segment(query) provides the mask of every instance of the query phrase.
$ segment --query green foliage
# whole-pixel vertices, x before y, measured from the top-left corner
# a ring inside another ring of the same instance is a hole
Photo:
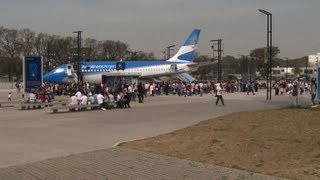
[[[258,60],[262,60],[263,61],[265,59],[266,55],[265,56],[266,50],[265,51],[266,47],[260,47],[262,48],[257,48],[251,51],[250,53],[250,57],[252,57]],[[274,58],[280,53],[280,49],[278,47],[274,46],[272,48],[272,58]]]
[[[307,67],[308,65],[308,57],[306,56],[303,57],[294,59],[288,61],[288,66],[291,67],[297,67],[295,66],[300,67]]]
[[[251,51],[250,54],[250,58],[251,56],[254,60],[255,61],[254,64],[256,64],[257,70],[261,72],[259,73],[264,77],[266,76],[268,67],[267,63],[268,63],[267,59],[266,48],[264,47],[260,47],[262,48],[257,48]],[[274,46],[273,48],[272,46],[272,56],[273,60],[280,52],[280,50],[279,48]]]

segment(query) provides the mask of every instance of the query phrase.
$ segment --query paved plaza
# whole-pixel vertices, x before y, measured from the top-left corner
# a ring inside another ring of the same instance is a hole
[[[162,96],[148,97],[143,104],[133,102],[130,109],[120,109],[52,114],[50,108],[22,111],[17,107],[0,108],[0,169],[0,179],[15,179],[14,175],[20,172],[29,176],[16,177],[19,179],[51,179],[75,179],[69,174],[64,174],[69,170],[79,175],[79,179],[117,179],[130,179],[132,174],[132,179],[220,179],[224,177],[243,177],[256,176],[255,174],[243,172],[230,169],[181,160],[113,147],[116,143],[151,137],[183,128],[214,117],[241,111],[271,109],[290,105],[289,96],[272,96],[272,101],[266,101],[266,92],[262,91],[252,95],[247,95],[243,93],[224,94],[226,106],[216,106],[214,102],[215,98],[211,95],[187,97],[169,96]],[[7,90],[0,90],[0,101],[6,100]],[[305,95],[301,98],[301,103],[308,104],[309,95]],[[234,176],[230,173],[225,173],[225,169],[235,172]],[[219,168],[220,174],[212,169]],[[37,169],[45,174],[37,174]],[[184,172],[174,174],[180,170]],[[186,173],[188,168],[193,169]],[[19,97],[15,93],[13,97]],[[157,168],[163,168],[162,172]],[[169,165],[173,168],[165,167]]]

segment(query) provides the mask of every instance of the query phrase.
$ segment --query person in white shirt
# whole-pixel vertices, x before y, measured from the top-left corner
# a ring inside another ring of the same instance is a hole
[[[88,101],[88,98],[85,93],[81,96],[81,101],[80,105],[87,105]]]
[[[82,93],[78,90],[75,95],[77,98],[78,104],[80,104],[81,100]]]
[[[119,108],[123,108],[124,106],[124,93],[121,91],[120,91],[117,96],[117,107]]]
[[[69,105],[77,105],[78,101],[77,103],[77,97],[74,95],[70,95],[70,98]]]
[[[11,92],[9,92],[8,97],[8,101],[11,101],[12,96]]]
[[[109,102],[113,102],[112,103],[116,100],[114,100],[114,95],[111,93],[108,94]]]
[[[133,88],[131,83],[128,87],[128,92],[131,93],[133,92]]]
[[[94,102],[94,97],[93,97],[91,92],[89,92],[88,103],[89,104],[93,104]]]
[[[97,100],[99,105],[101,106],[99,107],[103,110],[107,110],[105,108],[105,104],[104,99],[105,99],[103,95],[101,94],[103,93],[99,93],[97,96]]]
[[[149,87],[149,94],[152,96],[154,96],[154,84],[151,83]]]
[[[36,102],[36,96],[32,90],[30,94],[29,92],[28,101],[29,103],[33,103]]]
[[[217,99],[216,101],[216,105],[218,105],[219,99],[221,100],[223,107],[224,105],[224,101],[222,95],[222,89],[219,82],[218,84],[217,82],[216,89],[216,93],[217,91],[216,95]]]
[[[144,86],[144,95],[146,98],[149,90],[149,85],[150,87],[149,83],[145,83]]]
[[[69,104],[67,105],[72,106],[79,104],[78,103],[77,98],[74,94],[70,94],[70,97]],[[75,108],[71,108],[68,110],[72,111],[75,111]]]

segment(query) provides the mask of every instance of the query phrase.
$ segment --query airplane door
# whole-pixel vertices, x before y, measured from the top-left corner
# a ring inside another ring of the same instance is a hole
[[[67,64],[67,69],[66,67],[67,71],[66,69],[67,75],[68,76],[72,76],[73,66],[71,64]]]
[[[171,64],[170,68],[170,72],[174,72],[177,71],[177,64]]]

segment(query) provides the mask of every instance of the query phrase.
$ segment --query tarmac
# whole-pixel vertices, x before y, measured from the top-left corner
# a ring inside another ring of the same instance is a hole
[[[184,160],[116,147],[113,146],[118,143],[151,137],[193,125],[201,121],[235,112],[271,109],[288,106],[291,104],[288,96],[273,96],[271,101],[266,101],[266,91],[262,90],[254,95],[243,93],[224,93],[225,106],[216,106],[212,95],[186,97],[170,96],[162,96],[148,97],[143,104],[133,102],[130,109],[116,109],[104,111],[91,111],[53,114],[49,108],[38,110],[32,110],[20,111],[17,107],[0,109],[0,180],[19,179],[278,179],[280,178],[233,169]],[[309,104],[309,95],[300,96],[300,104]],[[0,101],[6,100],[8,90],[0,90]],[[14,93],[13,98],[19,98],[18,94]]]

